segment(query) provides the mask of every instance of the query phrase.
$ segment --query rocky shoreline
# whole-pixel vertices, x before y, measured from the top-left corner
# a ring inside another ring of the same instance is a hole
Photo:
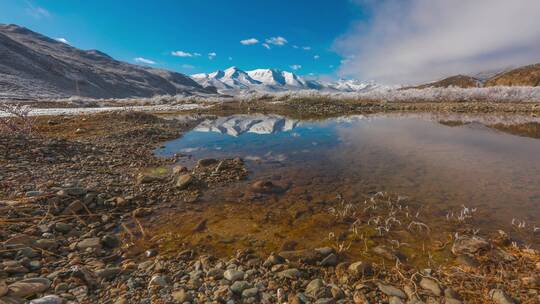
[[[233,257],[214,256],[188,246],[174,253],[140,245],[140,240],[155,241],[145,227],[144,220],[165,206],[193,203],[207,189],[216,185],[227,185],[246,178],[248,173],[241,159],[200,160],[192,169],[174,165],[181,155],[169,158],[156,158],[152,151],[164,141],[178,137],[197,123],[197,119],[186,121],[166,120],[147,114],[125,112],[76,117],[44,117],[37,120],[38,133],[31,139],[0,135],[0,272],[0,303],[154,303],[500,303],[540,303],[540,254],[535,250],[518,245],[503,232],[485,237],[467,229],[440,247],[451,250],[452,257],[441,266],[418,268],[408,264],[407,257],[397,250],[383,246],[372,247],[369,253],[380,258],[378,262],[350,260],[340,248],[286,248],[279,252],[262,254],[249,249],[240,249]],[[260,182],[253,186],[264,190],[270,186]],[[205,223],[201,222],[193,231],[204,230]]]

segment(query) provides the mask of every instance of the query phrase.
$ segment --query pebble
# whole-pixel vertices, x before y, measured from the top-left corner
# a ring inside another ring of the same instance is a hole
[[[182,289],[175,291],[172,293],[172,297],[176,302],[181,303],[190,302],[192,301],[192,297],[186,290]]]
[[[8,290],[8,288],[6,282],[4,280],[0,280],[0,297],[1,297],[7,294]]]
[[[284,270],[278,273],[278,276],[282,278],[296,279],[300,277],[301,276],[301,272],[297,269],[296,268],[292,268],[290,269]]]
[[[313,298],[316,298],[319,293],[320,289],[325,287],[324,281],[321,279],[314,279],[307,285],[305,290],[305,294]]]
[[[176,183],[176,187],[180,190],[183,190],[187,188],[193,181],[193,177],[189,174],[184,174],[179,176]]]
[[[442,293],[442,291],[439,285],[435,280],[428,278],[424,278],[426,277],[422,278],[419,284],[421,288],[427,290],[436,296],[440,296]]]
[[[337,265],[338,261],[338,256],[333,253],[330,254],[320,262],[320,265],[324,267],[334,266]]]
[[[349,265],[348,270],[349,273],[355,276],[359,276],[371,274],[372,270],[371,264],[366,262],[360,261],[353,263]]]
[[[377,285],[380,291],[390,297],[397,297],[401,299],[406,299],[407,296],[406,295],[402,290],[396,287],[390,285],[386,285],[381,283],[378,283]]]
[[[229,269],[223,273],[223,277],[227,280],[231,282],[242,280],[244,277],[244,273],[245,272],[232,269]]]
[[[470,237],[468,236],[464,236],[457,239],[452,246],[451,250],[454,255],[465,254],[474,254],[479,251],[487,249],[489,247],[489,243],[482,238],[474,236]]]
[[[249,288],[242,291],[242,296],[243,298],[247,298],[256,297],[257,296],[259,292],[258,288],[254,287],[255,288]]]
[[[249,283],[246,281],[235,281],[230,287],[230,289],[233,293],[241,295],[243,291],[251,287]]]
[[[153,275],[149,283],[149,286],[164,287],[168,286],[168,279],[166,276],[158,275]]]
[[[37,299],[35,299],[29,302],[29,304],[61,304],[63,303],[63,299],[60,297],[56,295],[48,295]]]
[[[515,303],[513,299],[508,296],[503,290],[499,289],[491,289],[489,293],[489,298],[493,300],[496,304],[513,304]]]
[[[47,290],[51,286],[51,281],[45,278],[30,278],[32,279],[27,279],[16,282],[8,286],[9,292],[8,290],[8,295],[10,296],[24,298],[30,297],[43,292]]]
[[[84,250],[83,251],[89,248],[95,250],[101,250],[102,247],[100,238],[94,237],[96,238],[90,238],[84,239],[81,241],[77,243],[77,246],[80,250]]]

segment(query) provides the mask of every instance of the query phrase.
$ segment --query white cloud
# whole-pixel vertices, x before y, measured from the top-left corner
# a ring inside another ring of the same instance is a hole
[[[268,43],[264,43],[261,45],[267,49],[271,49],[270,45],[266,44]]]
[[[217,56],[217,53],[214,52],[210,52],[209,54],[208,52],[208,57],[211,61],[212,60]]]
[[[372,16],[369,21],[357,23],[351,30],[336,41],[335,48],[344,57],[349,56],[340,68],[340,74],[390,83],[408,84],[422,82],[460,73],[472,73],[531,63],[540,62],[540,0],[456,0],[452,1],[442,0],[355,0],[365,11],[369,11]]]
[[[250,39],[241,40],[240,43],[244,45],[253,45],[259,43],[259,40],[258,40],[254,38],[248,38]]]
[[[228,60],[231,61],[233,60],[233,57],[228,57]]]
[[[298,70],[302,68],[302,66],[300,65],[291,65],[290,68],[294,70]]]
[[[272,37],[265,40],[266,43],[269,44],[281,46],[282,46],[289,42],[284,38],[280,36],[276,36],[278,37]]]
[[[184,69],[194,69],[195,67],[195,66],[188,64],[184,64],[180,66]]]
[[[46,9],[42,7],[33,5],[31,2],[27,1],[26,4],[26,13],[35,18],[36,19],[47,18],[51,16],[51,13]]]
[[[55,40],[61,42],[65,44],[70,44],[70,43],[66,38],[58,37],[60,38],[55,38]]]
[[[298,49],[300,47],[296,45],[291,46],[295,49]]]
[[[312,57],[316,60],[320,59],[320,55],[315,55]]]
[[[303,50],[310,51],[312,48],[309,46],[306,46],[302,47]]]
[[[152,61],[152,60],[141,57],[137,57],[133,59],[135,60],[134,61],[138,63],[140,63],[152,65],[156,64],[156,62]]]
[[[194,57],[202,55],[198,53],[191,53],[178,50],[179,51],[175,51],[171,52],[171,55],[179,57]]]

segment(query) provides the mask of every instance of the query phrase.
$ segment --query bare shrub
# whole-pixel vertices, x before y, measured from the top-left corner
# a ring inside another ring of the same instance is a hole
[[[0,103],[0,130],[1,134],[16,135],[21,136],[30,136],[34,131],[34,118],[30,116],[32,108],[26,105],[16,104],[4,104]]]

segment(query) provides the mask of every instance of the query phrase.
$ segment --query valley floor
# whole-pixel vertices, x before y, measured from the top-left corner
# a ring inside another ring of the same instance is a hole
[[[183,235],[175,235],[151,228],[163,224],[174,225],[174,218],[168,222],[155,223],[165,218],[154,216],[164,210],[204,213],[204,205],[197,205],[197,198],[208,189],[227,186],[248,178],[249,173],[241,159],[200,160],[191,169],[174,165],[184,155],[162,158],[154,156],[154,150],[165,141],[179,137],[198,123],[203,114],[223,114],[255,112],[268,112],[302,118],[393,111],[487,112],[518,113],[540,116],[540,103],[399,103],[342,101],[330,103],[319,100],[297,100],[288,102],[228,102],[180,109],[191,117],[183,120],[164,119],[148,113],[125,111],[109,113],[91,113],[79,112],[80,116],[46,116],[35,118],[35,135],[29,138],[0,133],[0,303],[23,303],[34,298],[34,303],[354,303],[537,303],[540,299],[540,255],[538,251],[518,245],[503,232],[492,235],[478,235],[469,227],[461,229],[458,237],[450,235],[445,242],[427,242],[424,252],[410,252],[397,246],[371,246],[373,240],[380,241],[379,236],[366,236],[365,260],[351,260],[337,237],[335,244],[321,248],[304,248],[301,242],[284,244],[277,252],[260,252],[244,246],[231,255],[213,254],[211,249],[202,242],[195,246],[183,241]],[[379,203],[386,213],[404,203],[394,195],[379,193],[372,196],[373,210]],[[419,254],[446,258],[431,261],[430,267],[412,264],[407,261]],[[273,192],[271,184],[256,180],[252,185],[257,193]],[[202,220],[185,233],[196,235],[207,230],[207,222]],[[349,225],[347,217],[335,217],[335,225]],[[158,112],[175,112],[179,109],[163,107]],[[405,214],[395,213],[395,220],[404,220]],[[296,210],[286,210],[294,221]]]

